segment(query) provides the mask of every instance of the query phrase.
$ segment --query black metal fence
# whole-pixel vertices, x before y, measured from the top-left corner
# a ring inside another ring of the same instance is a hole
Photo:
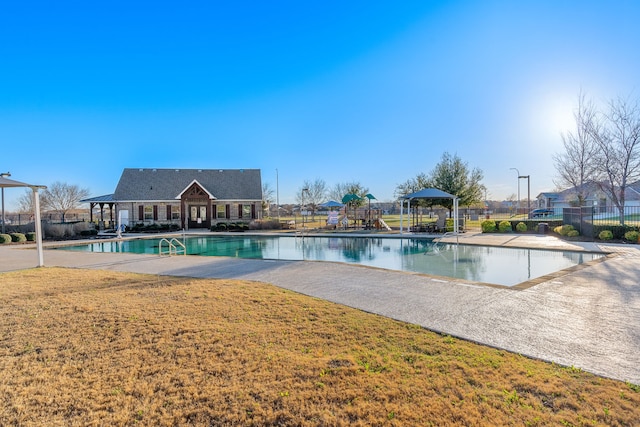
[[[40,219],[44,222],[55,224],[60,223],[65,223],[86,222],[90,221],[90,216],[88,212],[84,213],[68,213],[64,216],[60,213],[43,213]],[[27,213],[5,213],[5,226],[17,226],[26,225],[34,222],[34,215]],[[2,220],[0,217],[0,224]]]
[[[627,206],[621,211],[613,206],[587,206],[581,207],[546,209],[534,209],[527,213],[516,214],[508,209],[485,212],[485,218],[498,221],[503,220],[542,221],[559,222],[572,225],[583,237],[596,238],[602,230],[611,230],[615,238],[622,238],[625,232],[633,230],[640,231],[640,206]]]

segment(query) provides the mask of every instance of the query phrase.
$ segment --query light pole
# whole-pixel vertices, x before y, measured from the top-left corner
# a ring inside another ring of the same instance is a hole
[[[304,221],[305,223],[304,215],[304,211],[303,211],[305,203],[304,197],[304,193],[307,192],[308,194],[309,190],[308,188],[303,188],[301,191],[301,205],[300,209],[302,218],[303,229],[304,227]]]
[[[279,208],[280,210],[279,203],[279,183],[278,174],[278,170],[276,167],[276,188],[277,198],[276,202],[277,208],[277,216],[279,222],[280,220],[280,213]]]
[[[5,214],[4,193],[4,188],[3,186],[1,190],[2,206],[2,234],[5,234]],[[0,173],[0,177],[10,177],[11,173],[9,172],[5,172],[7,173]]]
[[[520,183],[519,177],[520,179],[520,174],[518,169],[516,168],[510,168],[510,170],[515,170],[517,173],[518,178],[517,181],[517,197],[516,212],[516,216],[519,212],[520,204],[520,187],[519,183]]]
[[[519,175],[518,178],[518,184],[520,179],[524,179],[526,178],[528,183],[527,186],[527,204],[528,214],[530,211],[530,175],[522,176]]]

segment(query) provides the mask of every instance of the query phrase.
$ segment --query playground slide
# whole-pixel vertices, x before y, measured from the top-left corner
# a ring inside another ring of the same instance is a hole
[[[380,226],[384,228],[389,231],[391,231],[391,229],[382,218],[378,218],[378,220],[377,220]]]

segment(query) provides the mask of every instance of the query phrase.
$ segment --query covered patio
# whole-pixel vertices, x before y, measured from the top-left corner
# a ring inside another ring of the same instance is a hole
[[[109,209],[109,218],[110,228],[112,228],[114,223],[113,212],[113,208],[115,204],[115,201],[112,193],[107,195],[99,196],[91,198],[81,200],[82,203],[89,203],[90,207],[90,222],[93,222],[93,211],[96,205],[99,207],[100,211],[99,228],[104,230],[104,208],[106,204]]]

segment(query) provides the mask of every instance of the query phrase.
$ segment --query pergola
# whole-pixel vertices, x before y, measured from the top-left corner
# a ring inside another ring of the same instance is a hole
[[[96,205],[98,205],[100,209],[100,222],[104,224],[104,208],[106,204],[109,208],[109,218],[111,223],[113,223],[113,209],[115,202],[113,198],[113,194],[105,195],[87,199],[80,200],[84,203],[89,203],[90,207],[90,222],[93,222],[93,210]]]
[[[459,232],[458,227],[458,206],[459,198],[436,188],[428,188],[406,195],[400,198],[407,201],[407,211],[409,215],[411,201],[415,199],[453,199],[453,206],[454,232],[457,236]],[[403,209],[404,203],[401,201],[400,230],[400,232],[403,233]]]
[[[39,191],[41,189],[46,189],[46,186],[29,184],[13,180],[0,176],[0,188],[15,188],[24,187],[31,188],[33,192],[35,223],[36,242],[38,257],[38,267],[43,267],[44,265],[42,241],[42,227],[41,223]]]

